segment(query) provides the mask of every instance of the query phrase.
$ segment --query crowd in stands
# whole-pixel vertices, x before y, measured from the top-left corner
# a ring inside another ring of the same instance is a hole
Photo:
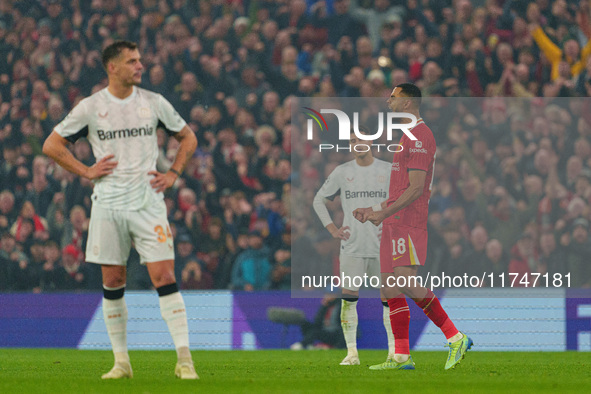
[[[83,98],[107,86],[100,59],[102,49],[118,38],[138,42],[145,70],[142,86],[166,96],[195,132],[200,144],[184,173],[165,197],[175,243],[177,280],[184,289],[235,289],[249,291],[290,288],[292,246],[316,251],[320,260],[329,260],[336,241],[327,239],[311,210],[313,195],[328,174],[290,120],[293,97],[387,97],[394,85],[409,81],[416,83],[426,97],[519,97],[533,116],[524,120],[507,99],[490,99],[482,114],[486,127],[477,127],[469,113],[454,113],[434,128],[438,149],[431,203],[428,266],[435,272],[467,272],[572,273],[571,287],[591,287],[591,207],[591,122],[588,98],[591,94],[591,2],[587,0],[174,0],[21,0],[0,0],[0,291],[100,290],[100,267],[83,262],[91,203],[92,183],[72,175],[42,155],[40,146],[56,124]],[[135,251],[128,260],[128,289],[146,289],[152,287]],[[178,142],[158,130],[158,169],[165,171],[172,162]],[[75,156],[88,165],[95,161],[88,142],[81,140],[71,147]]]

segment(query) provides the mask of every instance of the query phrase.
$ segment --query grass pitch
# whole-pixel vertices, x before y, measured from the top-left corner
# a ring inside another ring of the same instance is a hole
[[[570,352],[554,353],[494,352],[470,352],[455,370],[444,371],[447,352],[412,352],[416,367],[416,371],[370,371],[367,366],[385,361],[385,351],[360,351],[361,366],[338,366],[346,351],[337,350],[321,351],[194,351],[193,355],[200,381],[179,381],[173,374],[176,357],[173,351],[131,351],[130,356],[134,370],[134,378],[130,380],[102,381],[99,376],[112,367],[112,353],[105,351],[85,351],[69,349],[0,349],[0,393],[184,393],[195,392],[206,393],[229,392],[278,393],[288,392],[299,393],[385,393],[467,393],[518,392],[522,393],[567,392],[591,392],[591,354]]]

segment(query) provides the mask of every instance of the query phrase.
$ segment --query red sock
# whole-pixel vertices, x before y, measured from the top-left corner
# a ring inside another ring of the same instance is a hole
[[[447,339],[451,338],[459,332],[442,307],[438,299],[431,290],[427,289],[427,293],[425,297],[421,299],[413,299],[418,306],[422,308],[425,314],[432,320],[435,325],[441,329]]]
[[[410,354],[409,347],[409,332],[410,314],[408,305],[405,297],[401,295],[401,297],[389,299],[388,303],[390,310],[389,316],[392,329],[395,340],[395,354]]]

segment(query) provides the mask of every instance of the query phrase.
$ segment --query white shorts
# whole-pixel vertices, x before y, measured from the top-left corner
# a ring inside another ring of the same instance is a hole
[[[86,253],[86,262],[111,265],[126,265],[129,256],[132,240],[140,256],[140,264],[169,260],[174,260],[174,245],[167,217],[167,210],[163,201],[159,201],[148,208],[136,211],[111,210],[101,207],[97,204],[93,204],[91,212]]]
[[[344,280],[341,286],[344,289],[352,291],[358,291],[360,287],[355,285],[362,281],[362,279],[358,279],[354,280],[355,277],[362,278],[367,275],[366,283],[371,284],[378,283],[378,287],[381,287],[381,274],[379,257],[357,257],[349,255],[340,254],[340,270],[341,278],[350,276],[351,280]],[[372,276],[377,277],[378,281],[377,283],[375,279],[371,280]]]

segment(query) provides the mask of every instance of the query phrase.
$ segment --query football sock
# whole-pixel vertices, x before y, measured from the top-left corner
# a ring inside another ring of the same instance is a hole
[[[383,323],[387,334],[388,344],[388,355],[392,355],[395,354],[395,344],[394,335],[392,331],[392,328],[390,320],[390,316],[389,312],[390,312],[389,306],[387,301],[382,301],[383,307]]]
[[[128,314],[124,296],[125,285],[114,288],[103,286],[103,315],[108,335],[111,343],[115,358],[115,362],[129,362],[127,346],[127,322]]]
[[[177,283],[167,285],[163,286],[156,289],[159,295],[159,300],[161,315],[167,324],[176,349],[179,362],[192,360],[189,350],[189,341],[187,315],[183,298],[178,290]]]
[[[391,327],[395,341],[395,351],[394,360],[399,363],[407,361],[409,357],[409,332],[410,314],[408,305],[405,296],[401,296],[399,297],[388,299],[389,311],[390,309],[389,316]]]
[[[427,293],[423,299],[413,299],[415,302],[433,322],[436,326],[440,328],[448,341],[453,342],[456,340],[461,339],[461,335],[442,307],[438,299],[430,289],[427,289]],[[459,338],[455,336],[459,334]]]
[[[349,298],[343,298],[341,302],[341,324],[345,340],[349,354],[357,353],[357,334],[358,318],[357,309],[358,297],[351,297]]]

